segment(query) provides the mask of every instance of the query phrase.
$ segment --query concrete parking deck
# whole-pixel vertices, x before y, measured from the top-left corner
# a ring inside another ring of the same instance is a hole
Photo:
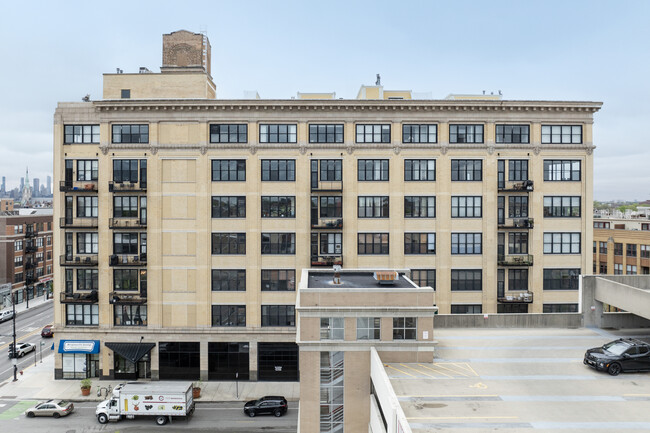
[[[607,431],[650,432],[650,373],[626,373],[613,377],[583,365],[583,357],[585,350],[619,337],[634,337],[650,342],[650,329],[605,332],[604,330],[578,329],[436,329],[436,338],[439,342],[434,362],[430,364],[386,364],[385,369],[412,430],[419,433],[447,430],[457,433],[491,431],[495,430],[549,432],[567,431],[576,432]]]

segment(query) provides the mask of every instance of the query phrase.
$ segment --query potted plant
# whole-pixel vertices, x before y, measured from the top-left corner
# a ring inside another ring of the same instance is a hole
[[[86,396],[90,395],[91,386],[92,384],[91,379],[87,378],[81,380],[81,388],[82,396]]]
[[[199,398],[200,398],[201,394],[202,381],[198,380],[200,381],[194,382],[193,381],[192,389],[193,397],[194,399]]]

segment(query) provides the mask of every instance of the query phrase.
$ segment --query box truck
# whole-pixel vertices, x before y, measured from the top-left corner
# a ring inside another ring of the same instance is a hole
[[[133,382],[116,386],[111,398],[100,403],[96,409],[97,420],[102,424],[112,421],[118,421],[124,418],[131,419],[140,416],[146,416],[153,417],[158,425],[164,425],[173,418],[190,416],[196,407],[193,399],[191,382]]]

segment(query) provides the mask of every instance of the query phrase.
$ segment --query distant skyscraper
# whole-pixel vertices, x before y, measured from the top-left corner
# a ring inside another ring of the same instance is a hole
[[[48,175],[46,179],[47,179],[47,185],[46,194],[48,195],[52,195],[51,182],[52,184],[52,177]],[[4,186],[4,181],[3,184]]]
[[[1,190],[4,194],[6,191],[6,177],[4,176],[2,176],[2,181]]]
[[[21,177],[20,184],[20,191],[22,192],[23,189],[25,184],[24,185],[25,180],[24,177]]]
[[[38,178],[34,178],[33,181],[33,195],[35,196],[39,195],[40,191],[40,179]]]

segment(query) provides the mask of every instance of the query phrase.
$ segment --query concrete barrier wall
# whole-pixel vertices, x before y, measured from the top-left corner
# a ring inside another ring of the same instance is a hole
[[[387,423],[387,433],[412,433],[412,432],[405,415],[400,405],[391,383],[385,371],[383,363],[374,347],[371,346],[370,373],[376,396]],[[383,424],[382,420],[370,420],[370,426],[379,422]],[[375,416],[380,416],[378,412]]]
[[[594,275],[593,277],[599,278],[616,282],[622,284],[628,285],[636,288],[646,290],[650,290],[650,277],[647,275]]]
[[[584,315],[583,325],[587,327],[592,326],[602,328],[641,328],[650,327],[650,319],[631,313],[605,313],[603,307],[603,302],[625,310],[638,313],[647,317],[650,310],[650,293],[646,292],[650,289],[650,276],[646,275],[595,275],[591,276],[581,276],[581,302]]]
[[[548,314],[494,314],[488,315],[486,319],[483,314],[439,314],[434,317],[434,329],[437,328],[578,328],[582,326],[582,315],[578,313],[550,313]]]

